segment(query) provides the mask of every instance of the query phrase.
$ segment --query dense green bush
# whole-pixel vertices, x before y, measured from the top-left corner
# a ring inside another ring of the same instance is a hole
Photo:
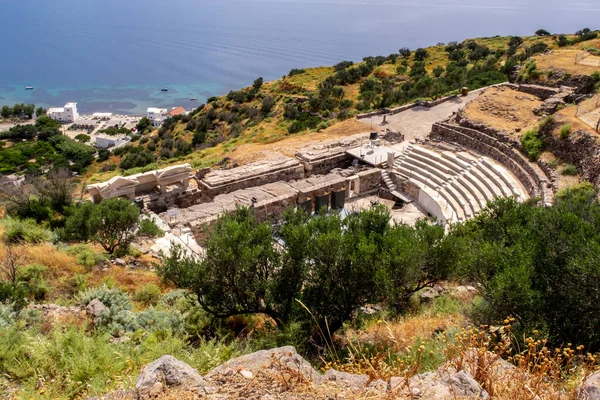
[[[51,239],[51,235],[49,231],[41,227],[32,219],[22,219],[8,217],[1,220],[4,227],[4,236],[7,241],[11,243],[26,243],[35,244],[49,241]]]
[[[83,202],[67,209],[67,216],[65,220],[65,226],[61,233],[61,239],[75,241],[93,241],[99,244],[108,252],[112,254],[120,248],[126,249],[133,239],[138,226],[140,211],[138,207],[127,199],[113,198],[98,204],[94,204],[90,202]]]
[[[516,337],[520,337],[522,332],[538,329],[549,337],[552,343],[581,343],[593,351],[600,349],[600,333],[596,328],[600,323],[600,291],[598,287],[600,280],[600,205],[596,198],[596,190],[588,183],[558,194],[554,207],[537,207],[533,201],[520,204],[511,199],[496,200],[481,215],[455,228],[454,234],[467,240],[468,249],[463,260],[463,266],[467,276],[480,285],[482,301],[476,304],[474,313],[475,323],[494,324],[509,316],[515,318]]]
[[[576,176],[578,173],[577,168],[573,165],[569,164],[562,169],[561,173],[562,175],[571,176]]]
[[[71,255],[76,255],[78,264],[79,264],[85,267],[89,270],[93,267],[106,260],[106,257],[102,254],[96,252],[91,248],[87,245],[83,244],[80,244],[69,247],[66,252]]]
[[[143,218],[139,224],[138,235],[146,237],[150,237],[152,238],[162,236],[164,233],[156,224],[152,219]]]
[[[564,140],[564,139],[568,138],[572,130],[572,125],[570,124],[566,124],[562,125],[559,131],[559,138]]]
[[[536,161],[539,157],[543,149],[544,145],[542,140],[540,137],[538,129],[532,129],[526,132],[521,139],[521,143],[525,152],[528,156],[531,161]]]
[[[282,330],[295,319],[310,327],[314,318],[324,330],[326,325],[333,332],[341,327],[344,322],[350,320],[357,307],[372,302],[383,302],[395,311],[402,313],[410,296],[422,288],[448,276],[457,252],[444,237],[444,227],[423,222],[414,228],[403,225],[391,226],[389,212],[380,206],[341,218],[339,214],[320,214],[311,219],[301,211],[288,212],[274,234],[269,224],[257,222],[251,209],[242,208],[221,217],[204,244],[208,256],[201,263],[177,250],[163,259],[159,271],[165,279],[194,292],[201,306],[216,317],[227,317],[240,314],[268,314]],[[283,249],[277,252],[271,245],[276,238],[282,242]]]
[[[142,303],[147,306],[155,306],[161,299],[161,290],[157,285],[153,283],[149,283],[140,288],[135,292],[134,296],[134,300]]]

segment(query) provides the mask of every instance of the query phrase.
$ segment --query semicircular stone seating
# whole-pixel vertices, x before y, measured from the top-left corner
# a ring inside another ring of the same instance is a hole
[[[438,152],[411,143],[395,161],[393,171],[409,180],[425,192],[423,198],[432,199],[438,206],[446,222],[456,222],[465,220],[472,217],[481,211],[487,203],[497,197],[515,197],[522,201],[529,197],[520,182],[502,166],[489,158],[466,152]]]

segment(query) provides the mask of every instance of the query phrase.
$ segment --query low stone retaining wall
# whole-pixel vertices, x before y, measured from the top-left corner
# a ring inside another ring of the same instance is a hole
[[[380,115],[394,115],[412,108],[418,106],[428,107],[430,108],[438,105],[450,100],[454,99],[459,96],[455,94],[448,96],[444,97],[431,101],[418,101],[398,107],[390,109],[384,109],[366,113],[356,115],[356,119],[362,119]]]

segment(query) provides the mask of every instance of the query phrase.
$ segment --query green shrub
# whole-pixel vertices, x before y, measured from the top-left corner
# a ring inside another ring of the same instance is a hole
[[[149,283],[140,288],[135,292],[134,296],[134,300],[142,303],[147,306],[153,306],[157,304],[161,298],[161,290],[157,285],[153,283]]]
[[[578,172],[576,167],[573,165],[569,164],[562,169],[561,174],[567,176],[576,176]]]
[[[124,292],[116,288],[110,288],[105,285],[104,286],[86,289],[77,296],[78,303],[85,307],[93,300],[96,299],[100,300],[107,308],[115,310],[130,310],[132,306],[129,296]]]
[[[106,256],[102,254],[96,252],[88,246],[84,244],[81,244],[70,247],[66,252],[71,255],[75,255],[77,258],[77,262],[88,270],[89,270],[100,263],[106,260]]]
[[[152,238],[162,236],[165,234],[156,224],[153,220],[149,219],[142,219],[139,224],[138,235]]]
[[[170,354],[187,363],[204,373],[229,359],[240,355],[248,351],[239,341],[235,340],[226,342],[217,340],[197,341],[195,347],[190,347],[186,336],[162,331],[134,336],[129,343],[111,344],[107,333],[90,335],[83,329],[72,326],[52,330],[48,335],[40,335],[33,329],[25,329],[23,324],[17,323],[0,335],[0,369],[7,378],[19,386],[19,398],[84,398],[97,396],[122,388],[124,384],[134,380],[143,366],[163,355]],[[45,378],[43,396],[37,386],[40,377]],[[0,308],[0,321],[3,314]]]
[[[543,142],[539,136],[539,133],[537,129],[533,129],[526,132],[521,141],[523,148],[526,153],[531,161],[536,161],[539,157],[543,149]]]
[[[567,124],[562,125],[559,131],[559,138],[564,140],[564,139],[568,138],[570,134],[572,129],[572,125],[567,123]]]
[[[17,278],[20,284],[24,286],[27,293],[30,297],[36,301],[40,301],[45,299],[50,289],[46,282],[45,275],[48,269],[46,266],[38,264],[31,264],[23,267],[18,270]]]
[[[7,241],[11,243],[25,243],[34,244],[46,242],[51,239],[51,235],[49,231],[41,227],[32,219],[26,219],[22,220],[17,218],[6,217],[2,222],[5,230],[4,234]]]

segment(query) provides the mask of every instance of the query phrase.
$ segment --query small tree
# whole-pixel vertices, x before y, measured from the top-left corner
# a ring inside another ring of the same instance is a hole
[[[275,100],[270,96],[267,96],[262,100],[261,111],[266,117],[270,112],[275,104]]]
[[[550,32],[544,29],[540,29],[535,32],[535,34],[538,36],[550,36],[551,34]]]
[[[263,79],[261,76],[254,81],[252,86],[254,90],[258,91],[259,90],[260,90],[263,84]]]
[[[74,139],[82,143],[86,143],[90,141],[90,136],[85,134],[79,134],[75,136]]]
[[[138,223],[140,212],[138,207],[128,200],[117,198],[105,200],[99,204],[93,204],[89,202],[82,203],[70,209],[65,224],[65,234],[68,239],[84,241],[90,240],[99,244],[108,252],[112,254],[119,248],[126,248],[133,240]]]
[[[409,48],[405,47],[399,49],[399,53],[402,57],[406,59],[406,58],[410,57],[411,53],[411,51]]]
[[[146,117],[144,117],[140,119],[136,125],[136,129],[141,135],[152,128],[152,122]]]
[[[426,49],[420,48],[418,48],[415,52],[415,60],[418,61],[423,61],[430,56]]]

